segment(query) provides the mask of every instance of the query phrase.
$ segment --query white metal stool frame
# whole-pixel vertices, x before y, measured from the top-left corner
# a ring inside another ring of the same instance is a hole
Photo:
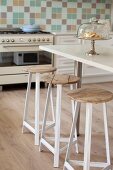
[[[36,84],[35,91],[35,119],[34,126],[33,128],[30,124],[30,120],[28,120],[28,108],[30,97],[30,92],[31,86],[32,74],[34,73],[30,72],[29,71],[28,79],[28,83],[26,96],[25,105],[24,111],[23,122],[22,132],[24,132],[24,128],[30,129],[28,130],[35,134],[35,145],[39,145],[40,135],[41,128],[40,130],[39,125],[41,124],[42,126],[42,122],[41,122],[39,117],[40,111],[40,107],[39,109],[40,103],[40,73],[35,73],[36,77],[35,84]],[[50,99],[51,99],[52,115],[53,121],[48,122],[48,124],[47,128],[48,128],[52,126],[54,126],[55,122],[54,113],[53,103],[52,94],[52,90],[51,92]]]
[[[59,167],[59,159],[60,153],[66,149],[67,147],[67,145],[61,148],[60,147],[60,142],[68,142],[69,140],[69,138],[61,138],[60,135],[60,122],[61,112],[62,90],[62,86],[64,85],[58,84],[57,85],[57,92],[56,97],[57,95],[56,102],[56,106],[55,123],[55,137],[54,139],[50,137],[45,137],[45,131],[47,115],[48,110],[49,100],[51,89],[51,84],[49,84],[48,89],[47,98],[45,107],[43,123],[42,128],[42,130],[40,142],[40,151],[42,151],[42,149],[43,145],[47,147],[54,155],[54,165],[52,166],[57,167]],[[78,152],[77,137],[77,133],[75,128],[75,133],[73,135],[73,143],[75,143],[76,152]],[[51,140],[54,140],[55,142],[54,148],[50,143],[49,145],[49,141],[48,143],[46,139],[47,138]],[[74,101],[72,101],[72,112],[73,114]],[[73,89],[73,84],[70,84],[70,88]],[[74,118],[74,115],[73,116]]]
[[[109,140],[108,132],[107,115],[107,108],[106,103],[102,103],[103,105],[103,109],[104,125],[105,136],[106,152],[107,162],[90,162],[90,157],[91,141],[91,136],[92,120],[92,103],[86,103],[86,121],[85,136],[84,153],[84,161],[72,160],[70,160],[70,156],[71,148],[73,140],[74,129],[76,125],[78,114],[79,109],[78,109],[80,104],[78,101],[76,105],[75,115],[74,117],[72,126],[71,131],[70,138],[67,150],[64,166],[64,170],[66,169],[69,170],[74,170],[74,169],[71,164],[74,163],[77,165],[83,166],[83,169],[86,170],[90,170],[90,167],[99,167],[104,169],[102,170],[111,170],[112,168],[111,164],[110,163],[110,157]]]

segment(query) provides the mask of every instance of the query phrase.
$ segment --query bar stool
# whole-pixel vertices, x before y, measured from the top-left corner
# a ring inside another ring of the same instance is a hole
[[[62,94],[62,87],[65,85],[70,84],[70,88],[73,89],[73,85],[75,85],[80,79],[80,78],[73,75],[63,75],[58,74],[54,75],[50,75],[44,78],[45,82],[49,83],[47,95],[45,109],[44,113],[44,117],[43,121],[42,130],[40,142],[40,151],[44,150],[43,149],[43,146],[46,146],[54,155],[54,167],[59,167],[59,157],[60,153],[66,149],[67,147],[67,145],[61,148],[60,147],[60,142],[68,142],[69,138],[61,138],[60,135],[60,126],[61,112]],[[56,85],[57,86],[56,99],[56,110],[55,121],[55,125],[54,129],[55,135],[54,139],[51,137],[47,137],[47,135],[45,135],[46,129],[45,130],[46,124],[48,111],[48,107],[49,103],[51,89],[52,85]],[[76,142],[77,140],[77,134],[75,130],[75,132],[73,140],[74,144],[75,143],[76,150],[78,153],[78,147]],[[51,140],[54,141],[54,146],[51,145],[50,142]],[[72,110],[74,107],[74,103],[72,103]],[[49,139],[50,141],[48,141]]]
[[[24,133],[24,128],[26,128],[30,131],[35,134],[35,145],[39,145],[39,136],[40,130],[41,130],[39,126],[43,123],[40,120],[39,116],[40,110],[39,105],[40,107],[40,74],[50,73],[54,73],[52,72],[56,71],[56,68],[49,66],[29,66],[23,70],[28,73],[28,82],[26,95],[24,111],[23,122],[22,132]],[[29,111],[28,105],[29,107],[30,93],[31,86],[32,76],[34,73],[36,78],[35,81],[35,109],[34,128],[31,122],[28,118],[28,109]],[[51,94],[51,98],[52,114],[53,120],[52,122],[48,122],[49,124],[48,126],[52,124],[50,123],[55,124],[53,123],[54,121],[54,113],[52,100],[52,96]]]
[[[78,89],[69,93],[68,95],[71,99],[72,100],[76,101],[76,104],[74,117],[71,130],[70,139],[68,145],[65,161],[64,165],[64,169],[70,170],[74,170],[73,166],[74,164],[77,165],[83,166],[83,169],[86,170],[90,170],[90,166],[91,167],[105,168],[102,170],[110,170],[111,168],[110,158],[109,143],[108,129],[107,120],[107,111],[106,102],[107,102],[113,99],[113,93],[110,92],[106,90],[97,88],[82,88]],[[91,142],[91,136],[92,118],[92,105],[94,104],[98,104],[102,102],[103,108],[104,125],[105,137],[106,153],[107,161],[105,162],[90,162],[90,158]],[[73,140],[74,129],[76,125],[78,113],[78,110],[80,103],[86,103],[86,111],[85,134],[84,153],[84,159],[83,161],[75,160],[70,160],[71,149]]]

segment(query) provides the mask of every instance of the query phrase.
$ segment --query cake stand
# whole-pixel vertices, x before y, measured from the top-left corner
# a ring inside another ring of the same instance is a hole
[[[95,37],[91,38],[87,38],[83,37],[84,38],[80,38],[78,39],[90,40],[91,42],[91,47],[90,52],[89,50],[86,54],[90,56],[95,55],[99,55],[95,50],[95,41],[98,40],[106,40],[108,39],[100,38],[93,38]]]

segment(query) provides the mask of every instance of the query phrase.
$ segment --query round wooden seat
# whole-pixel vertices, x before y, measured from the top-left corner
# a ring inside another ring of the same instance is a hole
[[[68,95],[70,98],[79,102],[88,103],[100,103],[107,102],[113,99],[113,93],[104,89],[94,88],[81,88],[79,89],[71,91],[73,92],[68,93]]]
[[[29,66],[23,70],[26,72],[37,73],[43,74],[44,73],[52,72],[56,71],[56,68],[49,66],[41,66],[37,65],[39,66]]]
[[[69,93],[68,94],[72,101],[76,101],[75,104],[76,102],[74,113],[73,121],[71,129],[70,137],[67,150],[64,166],[64,169],[69,170],[74,170],[74,165],[83,166],[83,170],[90,170],[90,167],[93,167],[93,169],[100,168],[100,167],[103,169],[112,169],[110,154],[109,139],[108,127],[107,116],[107,102],[113,99],[113,93],[104,89],[94,88],[90,87],[88,88],[80,88]],[[106,159],[106,161],[100,161],[102,162],[96,161],[97,162],[91,161],[91,144],[92,138],[91,140],[92,135],[92,131],[93,115],[93,104],[100,104],[102,105],[103,115],[104,128],[105,138]],[[81,103],[85,103],[86,105],[85,127],[85,131],[84,150],[84,157],[83,161],[77,159],[72,159],[71,155],[71,151],[73,142],[73,138],[75,130],[77,123],[77,119],[79,114],[80,106]]]
[[[45,82],[55,85],[59,84],[63,85],[68,84],[73,84],[80,80],[80,78],[76,76],[72,75],[63,74],[59,75],[61,74],[51,74],[53,75],[44,76],[43,79]]]

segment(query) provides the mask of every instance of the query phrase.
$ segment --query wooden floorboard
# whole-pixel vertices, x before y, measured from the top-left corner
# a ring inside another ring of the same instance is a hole
[[[26,88],[22,88],[12,89],[8,89],[0,92],[0,170],[51,170],[56,169],[60,170],[63,169],[64,158],[65,156],[65,152],[61,155],[60,160],[60,168],[53,168],[53,155],[47,150],[40,152],[38,146],[34,146],[34,135],[30,133],[26,133],[22,134],[22,122],[25,98]],[[94,105],[93,110],[92,143],[91,159],[96,161],[100,160],[101,161],[106,160],[105,153],[104,137],[103,130],[103,122],[101,110],[101,105]],[[71,123],[71,107],[69,98],[64,94],[62,101],[62,135],[68,136],[69,134]],[[110,141],[111,161],[113,165],[113,101],[108,103],[108,117],[109,133]],[[77,158],[83,158],[83,150],[84,132],[85,110],[85,106],[83,103],[81,110],[81,112],[80,135],[78,139],[79,147],[79,155],[77,155]],[[101,83],[99,84],[93,84],[94,87],[98,87],[107,89],[113,92],[113,83]],[[34,107],[34,89],[31,90],[30,112],[30,115],[33,119]],[[47,89],[42,88],[41,91],[41,112],[43,112],[44,105],[46,92]],[[65,86],[64,90],[65,94],[69,89]],[[74,153],[72,153],[72,157],[74,157]],[[85,86],[91,86],[90,84]],[[77,168],[78,170],[83,168]],[[54,92],[55,94],[55,87]],[[55,101],[55,96],[54,99]]]

